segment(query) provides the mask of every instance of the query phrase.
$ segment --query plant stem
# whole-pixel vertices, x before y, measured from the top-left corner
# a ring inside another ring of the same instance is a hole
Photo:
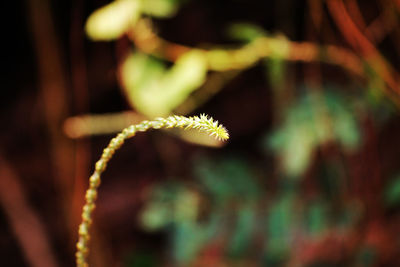
[[[107,164],[110,160],[115,152],[122,146],[125,140],[132,137],[138,132],[144,132],[150,129],[172,128],[197,129],[203,131],[216,138],[222,140],[227,140],[229,135],[226,129],[216,121],[203,114],[198,117],[171,116],[166,118],[160,118],[150,121],[144,121],[138,124],[129,126],[111,140],[108,146],[104,149],[100,159],[96,162],[94,171],[89,180],[89,188],[87,189],[85,197],[86,201],[82,211],[82,220],[79,229],[79,239],[76,245],[77,249],[76,256],[76,262],[78,267],[85,267],[89,266],[88,261],[90,233],[90,227],[92,223],[92,214],[95,208],[95,203],[98,194],[97,190],[101,182],[101,174],[105,171]]]

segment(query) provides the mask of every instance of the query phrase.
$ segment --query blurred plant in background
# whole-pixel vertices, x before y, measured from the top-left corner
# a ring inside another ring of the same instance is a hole
[[[343,98],[334,94],[334,92],[327,91],[320,93],[314,92],[299,98],[298,102],[289,107],[284,117],[284,124],[269,137],[268,143],[271,148],[282,160],[282,172],[289,176],[299,177],[306,171],[312,160],[312,154],[318,146],[331,142],[335,142],[341,145],[343,151],[355,150],[361,141],[357,121],[356,113],[350,109],[351,103],[344,103]]]

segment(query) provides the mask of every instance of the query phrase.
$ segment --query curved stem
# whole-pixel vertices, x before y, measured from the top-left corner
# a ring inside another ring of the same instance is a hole
[[[87,189],[85,197],[86,201],[82,211],[82,221],[79,227],[79,239],[76,245],[77,249],[76,256],[76,264],[80,267],[89,267],[88,260],[90,233],[90,227],[92,223],[92,214],[95,208],[95,202],[97,198],[97,190],[101,182],[101,174],[105,171],[107,164],[110,160],[115,152],[122,146],[125,140],[132,137],[138,132],[144,132],[151,128],[155,129],[168,128],[173,128],[198,129],[199,131],[203,131],[221,140],[227,140],[229,135],[226,129],[216,121],[203,114],[198,117],[171,116],[167,118],[160,118],[150,121],[144,121],[138,124],[129,126],[111,140],[107,147],[103,151],[102,155],[95,165],[95,169],[89,180],[89,188]]]

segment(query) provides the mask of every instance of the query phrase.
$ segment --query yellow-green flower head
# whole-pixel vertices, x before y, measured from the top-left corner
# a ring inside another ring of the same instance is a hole
[[[218,121],[214,121],[213,118],[209,117],[205,114],[201,114],[200,117],[195,116],[194,119],[200,126],[198,129],[206,132],[210,134],[210,136],[213,136],[219,140],[223,140],[224,141],[228,139],[229,138],[229,134],[226,128],[220,124],[218,124]]]

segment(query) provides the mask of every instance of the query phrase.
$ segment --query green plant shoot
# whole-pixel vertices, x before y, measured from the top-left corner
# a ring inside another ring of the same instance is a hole
[[[100,185],[101,181],[100,177],[106,168],[107,164],[110,160],[115,152],[122,146],[125,140],[132,137],[138,132],[144,132],[150,129],[172,128],[195,129],[204,132],[220,140],[227,140],[229,135],[226,129],[216,121],[203,114],[198,117],[170,116],[166,118],[160,118],[150,121],[144,121],[138,124],[129,126],[111,140],[108,146],[104,149],[100,159],[96,162],[94,171],[89,180],[89,188],[87,189],[85,197],[86,201],[82,211],[82,221],[79,227],[79,239],[77,243],[76,262],[78,267],[89,267],[88,260],[90,233],[89,233],[92,222],[92,214],[95,208],[95,202],[97,198],[97,190]]]

